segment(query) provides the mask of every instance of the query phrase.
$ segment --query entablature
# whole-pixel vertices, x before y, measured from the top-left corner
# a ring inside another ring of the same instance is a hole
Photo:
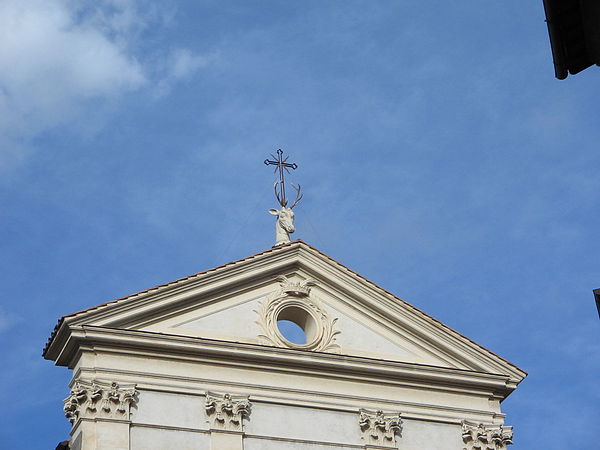
[[[74,368],[82,352],[89,351],[98,353],[144,356],[149,358],[175,360],[209,364],[217,364],[256,370],[311,374],[315,376],[351,380],[361,380],[449,392],[456,392],[499,399],[505,398],[516,386],[508,376],[474,371],[368,358],[263,345],[224,341],[134,330],[113,329],[86,325],[73,328],[56,360],[57,364]]]

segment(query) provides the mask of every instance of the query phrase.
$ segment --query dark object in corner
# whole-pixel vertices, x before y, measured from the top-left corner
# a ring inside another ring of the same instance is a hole
[[[596,0],[543,0],[553,57],[556,78],[561,79],[567,78],[568,74],[575,74],[595,64],[600,66],[600,1]]]
[[[69,441],[67,440],[65,441],[63,441],[58,444],[55,450],[69,450]]]
[[[593,290],[595,298],[597,308],[599,316],[600,316],[600,289],[596,289],[594,290]]]

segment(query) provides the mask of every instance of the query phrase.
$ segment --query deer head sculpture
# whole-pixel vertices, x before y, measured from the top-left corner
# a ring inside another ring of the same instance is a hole
[[[276,239],[275,246],[279,245],[289,243],[290,239],[289,235],[295,231],[294,220],[295,213],[292,210],[298,203],[302,197],[301,188],[300,186],[292,185],[296,191],[296,198],[291,206],[287,208],[287,200],[283,197],[279,195],[277,188],[281,181],[278,181],[274,184],[275,196],[281,206],[281,209],[269,209],[268,212],[273,215],[277,216],[276,227]]]

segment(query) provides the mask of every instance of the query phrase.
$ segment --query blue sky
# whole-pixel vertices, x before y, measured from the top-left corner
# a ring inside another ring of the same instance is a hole
[[[61,412],[70,372],[41,358],[41,349],[60,316],[270,248],[273,238],[272,172],[261,163],[276,148],[283,148],[300,167],[293,176],[306,194],[297,209],[297,236],[529,372],[529,376],[503,404],[508,424],[516,426],[514,450],[588,448],[597,440],[600,323],[591,290],[599,286],[600,127],[597,102],[600,71],[596,66],[564,81],[554,79],[542,1],[506,0],[502,2],[462,1],[160,1],[0,0],[0,252],[0,340],[1,445],[45,449],[68,437],[69,424]]]

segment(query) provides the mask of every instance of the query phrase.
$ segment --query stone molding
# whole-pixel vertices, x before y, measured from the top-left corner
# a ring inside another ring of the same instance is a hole
[[[462,450],[502,450],[506,449],[508,445],[512,444],[513,431],[511,426],[489,425],[466,421],[462,421],[462,438],[465,445]]]
[[[374,445],[392,448],[397,448],[396,443],[396,436],[401,437],[402,427],[402,421],[399,413],[385,413],[381,410],[374,411],[362,409],[360,411],[359,425],[362,433],[362,439],[366,445]]]
[[[244,369],[254,369],[258,366],[268,369],[274,368],[282,373],[290,374],[297,373],[297,365],[311,365],[314,371],[324,376],[343,377],[357,381],[361,380],[397,386],[421,386],[426,385],[429,390],[458,393],[470,395],[475,391],[480,395],[490,395],[503,389],[509,381],[508,376],[440,367],[397,361],[389,361],[363,357],[330,353],[292,352],[288,349],[240,342],[228,342],[196,337],[165,335],[136,330],[118,330],[99,327],[83,327],[73,330],[72,339],[69,343],[69,349],[97,345],[114,354],[129,355],[123,350],[134,351],[139,356],[152,359],[157,357],[168,358],[169,364],[194,361],[198,363],[205,363],[208,357],[214,363],[232,365]],[[464,409],[458,408],[455,416],[458,425],[466,417],[474,421],[483,422],[492,421],[494,416],[466,415]],[[146,372],[121,371],[122,375],[128,377],[144,377]],[[87,370],[89,377],[96,376],[97,370],[94,366]],[[357,407],[363,406],[359,402]]]
[[[235,396],[228,393],[221,394],[212,392],[207,392],[205,406],[205,410],[209,420],[211,430],[221,430],[243,432],[243,421],[249,418],[251,411],[251,404],[247,396]]]
[[[87,381],[81,380],[76,380],[70,392],[70,395],[65,399],[63,408],[65,415],[73,425],[80,419],[94,419],[98,418],[126,420],[130,420],[130,411],[131,405],[137,402],[138,391],[135,384],[122,386],[115,382],[109,383],[96,380]]]
[[[345,303],[374,318],[392,332],[407,337],[418,345],[426,345],[432,355],[448,363],[439,365],[495,374],[505,374],[510,380],[496,392],[503,398],[510,394],[527,374],[522,370],[459,334],[360,276],[338,262],[305,243],[299,241],[271,249],[228,264],[114,301],[63,317],[52,334],[44,353],[46,359],[56,361],[57,365],[75,367],[82,345],[86,347],[92,343],[81,332],[81,326],[140,329],[149,324],[171,317],[174,311],[188,309],[192,303],[199,307],[205,304],[200,299],[213,299],[216,289],[229,295],[263,284],[265,274],[287,273],[291,270],[308,278],[318,276],[320,281],[345,299]]]
[[[279,275],[276,279],[280,284],[280,288],[283,293],[287,295],[298,297],[306,297],[310,295],[311,289],[317,283],[313,280],[308,280],[296,282],[289,280],[285,275]]]
[[[256,323],[261,326],[263,333],[258,336],[264,344],[290,348],[326,352],[340,353],[340,346],[335,343],[335,336],[341,332],[333,329],[338,318],[332,319],[318,298],[311,294],[311,287],[317,285],[312,279],[301,282],[294,282],[289,280],[284,276],[280,276],[275,279],[280,283],[279,288],[261,302],[257,311],[258,319]],[[307,334],[307,344],[294,344],[283,337],[279,331],[277,324],[278,319],[285,315],[285,311],[294,310],[308,326],[311,330],[303,329]]]

